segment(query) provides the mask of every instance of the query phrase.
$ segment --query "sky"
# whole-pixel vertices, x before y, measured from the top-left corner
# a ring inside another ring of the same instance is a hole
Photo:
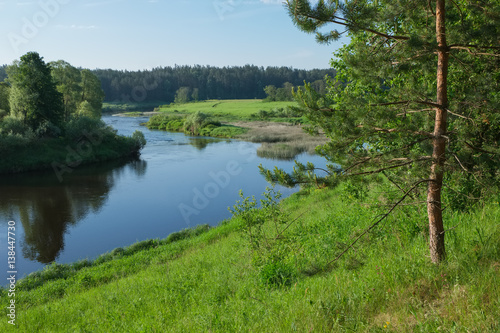
[[[323,45],[316,43],[314,35],[304,33],[295,26],[280,0],[62,0],[0,0],[0,64],[10,64],[29,51],[39,52],[46,62],[63,59],[76,67],[95,69],[147,70],[152,68],[179,65],[242,66],[247,64],[261,66],[285,66],[300,69],[329,68],[333,52],[342,44]]]

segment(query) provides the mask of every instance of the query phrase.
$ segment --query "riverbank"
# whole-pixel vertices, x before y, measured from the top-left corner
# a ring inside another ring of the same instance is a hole
[[[184,132],[188,134],[224,138],[232,138],[262,144],[257,152],[260,157],[272,158],[284,160],[291,160],[300,154],[306,152],[314,155],[316,146],[325,144],[328,140],[321,132],[314,136],[304,132],[303,125],[307,120],[303,118],[293,109],[295,102],[265,102],[261,100],[211,100],[202,102],[166,105],[156,108],[154,112],[127,112],[114,115],[135,117],[142,116],[151,116],[150,120],[145,124],[148,128],[178,132]],[[194,117],[197,113],[203,117],[199,122],[197,130],[193,130],[193,126],[187,126],[185,122]]]
[[[10,132],[0,133],[0,153],[3,157],[0,161],[0,174],[7,174],[52,169],[59,177],[77,167],[82,165],[119,159],[135,158],[140,155],[140,151],[146,143],[142,134],[138,132],[131,137],[118,136],[113,129],[98,121],[88,121],[84,120],[73,122],[74,126],[67,128],[64,136],[52,137],[37,137],[31,133],[14,133]]]
[[[447,261],[435,267],[427,257],[428,251],[426,223],[421,207],[402,206],[338,261],[332,261],[353,239],[372,223],[372,218],[385,209],[378,200],[382,188],[375,188],[361,201],[354,198],[350,186],[334,190],[319,189],[298,193],[282,201],[273,211],[251,210],[211,228],[203,226],[171,235],[166,239],[141,242],[126,248],[119,248],[92,261],[87,260],[69,265],[53,265],[18,282],[16,287],[17,327],[29,332],[70,330],[100,332],[168,331],[173,332],[200,331],[312,332],[351,331],[362,332],[463,331],[494,332],[499,330],[500,297],[499,264],[500,248],[499,203],[491,203],[467,213],[444,211],[447,224]],[[8,331],[7,314],[7,289],[0,290],[2,314],[1,331]],[[263,217],[265,222],[259,229],[249,229],[251,222]]]
[[[274,158],[286,160],[292,159],[299,154],[306,152],[313,155],[317,146],[325,144],[328,140],[324,135],[320,134],[313,136],[305,132],[301,125],[294,125],[289,123],[285,123],[266,121],[240,121],[231,123],[231,125],[247,129],[247,132],[239,135],[235,138],[242,140],[262,144],[257,150],[258,156],[268,158]]]

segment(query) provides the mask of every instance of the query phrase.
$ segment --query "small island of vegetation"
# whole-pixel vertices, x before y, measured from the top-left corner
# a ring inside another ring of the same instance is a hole
[[[16,62],[7,68],[8,77],[5,82],[0,83],[0,153],[3,157],[0,161],[0,173],[12,173],[51,168],[60,176],[75,167],[84,164],[120,158],[136,157],[146,143],[143,134],[137,130],[132,137],[119,136],[114,129],[106,125],[101,119],[101,112],[104,96],[99,79],[91,71],[78,69],[63,61],[46,64],[38,53],[30,52],[23,56]]]

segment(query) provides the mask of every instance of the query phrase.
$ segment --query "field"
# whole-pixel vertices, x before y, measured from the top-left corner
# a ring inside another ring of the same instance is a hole
[[[306,121],[296,112],[288,107],[297,105],[293,102],[266,102],[254,99],[255,100],[214,100],[192,103],[167,105],[155,109],[159,114],[152,117],[147,124],[148,128],[176,131],[182,131],[185,125],[177,118],[192,115],[198,111],[210,116],[211,120],[224,124],[215,131],[205,131],[203,135],[234,138],[263,144],[257,151],[258,156],[286,160],[294,159],[298,154],[305,152],[313,154],[317,146],[326,143],[327,139],[323,135],[312,136],[304,132],[301,125]],[[137,116],[137,112],[129,112],[123,115]],[[139,115],[147,115],[147,112]]]
[[[269,112],[279,109],[285,109],[289,106],[293,106],[297,103],[288,101],[286,102],[265,102],[259,99],[240,100],[210,100],[183,104],[179,105],[174,104],[161,106],[156,110],[162,112],[185,114],[193,113],[198,111],[217,117],[223,118],[227,120],[248,120],[252,119],[252,115],[256,115],[254,119],[259,119],[258,115],[260,111]]]
[[[497,202],[490,202],[465,213],[446,211],[447,261],[437,266],[429,263],[425,207],[402,206],[374,230],[364,237],[338,261],[334,261],[338,254],[387,207],[380,198],[387,188],[377,187],[368,193],[361,189],[347,185],[336,190],[314,189],[296,194],[277,205],[271,204],[267,210],[255,210],[241,201],[239,216],[223,222],[215,229],[204,226],[172,234],[165,239],[140,242],[129,247],[117,249],[92,261],[86,260],[69,265],[53,265],[18,282],[16,296],[17,328],[24,332],[360,332],[497,332],[500,328],[500,208]],[[10,332],[6,318],[7,290],[0,290],[2,318],[0,332]]]

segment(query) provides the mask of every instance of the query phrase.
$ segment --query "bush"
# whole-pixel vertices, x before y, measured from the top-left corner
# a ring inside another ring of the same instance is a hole
[[[26,147],[31,143],[33,139],[23,136],[19,134],[9,134],[7,135],[0,135],[0,155],[4,156],[10,152],[22,149]]]
[[[150,129],[168,130],[173,131],[183,131],[184,125],[184,118],[177,116],[170,116],[166,114],[158,114],[153,116],[152,116],[146,124],[147,128]]]
[[[240,196],[243,200],[237,202],[230,211],[242,220],[242,231],[247,235],[253,255],[252,263],[258,269],[261,281],[265,285],[271,287],[286,287],[290,286],[297,275],[297,270],[291,262],[295,255],[295,251],[291,245],[293,243],[290,237],[286,232],[288,228],[295,220],[290,221],[289,215],[282,210],[279,201],[281,197],[281,193],[267,187],[264,196],[265,198],[260,200],[261,208],[257,208],[257,202],[254,197],[244,197],[240,190]]]
[[[204,124],[206,123],[208,119],[208,115],[199,111],[197,111],[197,112],[186,117],[184,125],[184,130],[189,133],[195,135],[199,135],[200,130],[202,129]]]
[[[143,133],[141,131],[137,130],[132,134],[132,138],[135,142],[136,147],[140,150],[141,149],[146,145],[146,140]]]
[[[59,137],[62,133],[61,129],[50,121],[43,121],[35,131],[35,135],[38,137]]]
[[[84,116],[72,118],[66,125],[65,137],[72,141],[77,141],[86,133],[99,131],[101,135],[115,135],[117,131],[113,129],[105,124],[102,120],[90,118]]]
[[[20,135],[24,137],[33,137],[34,133],[23,121],[17,118],[10,116],[6,116],[0,123],[0,135]]]

